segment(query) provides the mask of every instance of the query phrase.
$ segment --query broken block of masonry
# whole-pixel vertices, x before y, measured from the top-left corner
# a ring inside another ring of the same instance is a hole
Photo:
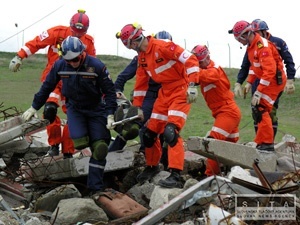
[[[211,159],[217,159],[217,161],[226,165],[233,166],[240,166],[246,169],[251,169],[253,164],[254,160],[258,159],[260,163],[260,167],[262,171],[271,172],[276,171],[276,166],[278,157],[277,153],[265,153],[259,152],[256,148],[249,146],[241,144],[224,141],[215,139],[200,137],[190,137],[187,141],[188,150]]]
[[[25,123],[21,116],[16,116],[7,120],[0,122],[0,144],[3,144],[15,139],[15,138],[19,137],[24,136],[29,133],[45,127],[49,124],[49,120],[41,120],[36,118],[32,118],[30,121],[26,122]]]

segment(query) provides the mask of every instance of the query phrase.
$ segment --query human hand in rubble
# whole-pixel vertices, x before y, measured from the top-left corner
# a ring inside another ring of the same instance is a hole
[[[21,58],[17,55],[10,61],[9,68],[12,72],[16,72],[20,70],[20,66],[22,65],[22,58]]]
[[[188,88],[187,93],[187,101],[188,103],[192,103],[196,102],[196,100],[198,96],[198,92],[197,87],[193,84],[195,83],[191,83]]]
[[[107,126],[106,124],[107,129],[111,130],[115,128],[115,125],[112,124],[115,123],[114,116],[115,115],[111,114],[107,116]]]
[[[234,91],[235,97],[243,97],[243,92],[242,85],[239,83],[235,83]]]
[[[294,80],[292,79],[288,79],[285,87],[284,92],[286,92],[288,94],[293,94],[295,91]]]
[[[22,114],[22,117],[26,123],[28,121],[34,116],[36,118],[38,118],[36,112],[37,114],[37,110],[35,109],[31,106],[31,107]]]

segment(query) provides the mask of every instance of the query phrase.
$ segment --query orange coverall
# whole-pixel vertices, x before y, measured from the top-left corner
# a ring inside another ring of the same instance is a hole
[[[262,95],[259,105],[263,111],[262,117],[262,121],[258,125],[256,136],[254,141],[259,145],[264,143],[267,144],[271,144],[274,142],[274,138],[271,118],[269,114],[278,95],[283,91],[286,84],[287,78],[286,74],[284,70],[282,59],[278,52],[275,45],[271,42],[266,39],[255,33],[255,37],[252,42],[247,48],[248,56],[253,71],[256,76],[249,76],[247,82],[252,84],[256,78],[256,77],[260,79],[260,82],[256,90],[263,94]],[[282,75],[282,83],[280,84],[277,83],[276,74],[277,71],[280,71]]]
[[[220,66],[215,64],[211,59],[210,62],[206,69],[201,69],[197,76],[194,76],[194,82],[200,85],[201,92],[205,100],[207,105],[211,111],[212,115],[215,119],[214,124],[209,134],[209,136],[215,139],[227,141],[236,143],[239,138],[239,131],[238,127],[241,119],[241,113],[239,108],[234,99],[234,93],[230,89],[230,82],[224,70]],[[206,168],[205,174],[208,176],[220,174],[220,170],[217,161],[211,159],[207,159]]]
[[[147,37],[149,41],[147,51],[138,53],[138,67],[137,71],[133,97],[133,106],[141,107],[145,94],[148,88],[148,81],[150,77],[156,82],[161,84],[157,100],[156,98],[151,116],[147,124],[147,128],[158,134],[162,134],[167,123],[175,124],[179,131],[183,128],[190,110],[190,104],[187,103],[187,89],[189,83],[188,76],[193,73],[197,73],[199,69],[197,58],[189,52],[172,42],[167,42],[163,40],[159,40],[150,36]],[[176,145],[172,147],[168,146],[168,154],[169,168],[183,170],[184,162],[184,152],[183,139],[179,136]],[[145,149],[146,166],[155,166],[159,164],[162,152],[159,138],[157,138],[153,146]]]
[[[66,26],[55,26],[43,32],[38,36],[31,40],[25,43],[25,47],[24,45],[17,54],[22,59],[26,58],[34,54],[39,50],[48,47],[47,58],[48,59],[46,67],[44,70],[40,79],[42,83],[46,78],[46,77],[55,61],[59,59],[58,48],[66,37],[72,35],[70,27]],[[69,134],[67,125],[65,125],[63,130],[63,134],[61,134],[61,123],[60,119],[57,115],[55,121],[51,124],[47,126],[48,141],[49,145],[53,145],[62,143],[62,153],[74,153],[74,148],[72,140],[69,138]],[[54,102],[59,106],[61,102],[63,110],[66,114],[65,99],[61,94],[61,81],[57,86],[55,90],[51,93],[47,102]],[[94,40],[92,36],[85,34],[80,38],[82,42],[86,45],[86,52],[92,56],[96,56],[96,52],[94,44]]]

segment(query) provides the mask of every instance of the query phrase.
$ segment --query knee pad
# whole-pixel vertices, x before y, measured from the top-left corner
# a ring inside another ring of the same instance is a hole
[[[276,107],[273,106],[273,107],[270,113],[269,112],[272,122],[272,124],[276,124],[278,120],[277,115],[276,116],[277,112],[277,111]]]
[[[97,160],[100,161],[105,159],[108,153],[108,147],[107,143],[103,140],[99,140],[93,143],[92,144],[91,149],[92,153],[92,157]]]
[[[157,133],[156,133],[151,130],[147,128],[146,128],[145,132],[144,132],[142,137],[143,137],[144,146],[148,148],[152,147],[153,146],[155,142],[157,137]]]
[[[74,148],[80,150],[81,150],[89,146],[89,137],[87,136],[84,137],[76,139],[72,139],[74,144]]]
[[[176,125],[171,123],[168,123],[166,126],[163,134],[165,142],[168,144],[169,144],[170,147],[174,147],[176,144],[178,140],[179,135],[178,132]]]
[[[50,124],[53,123],[56,117],[57,113],[57,109],[58,107],[56,103],[52,102],[46,102],[45,105],[43,114],[43,118],[49,120]]]

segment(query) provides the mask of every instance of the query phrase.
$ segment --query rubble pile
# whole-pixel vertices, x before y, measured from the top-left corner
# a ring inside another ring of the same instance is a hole
[[[86,194],[86,178],[88,171],[88,162],[91,153],[88,148],[74,153],[73,158],[63,159],[62,155],[51,157],[46,154],[48,150],[46,129],[47,121],[36,119],[26,123],[18,115],[0,123],[0,224],[50,225],[109,224],[141,224],[145,225],[162,224],[189,224],[193,225],[220,224],[300,224],[300,189],[300,148],[289,135],[285,140],[275,146],[276,153],[260,153],[253,146],[246,144],[237,144],[213,139],[198,137],[190,137],[185,143],[185,161],[184,170],[181,174],[185,182],[183,189],[175,188],[170,189],[159,187],[158,181],[169,176],[169,172],[163,169],[149,182],[138,184],[135,177],[143,170],[144,162],[144,155],[139,152],[139,144],[128,146],[123,150],[115,152],[109,152],[105,169],[105,180],[107,189],[102,193],[92,196]],[[204,177],[206,157],[219,160],[223,174],[219,176]]]

